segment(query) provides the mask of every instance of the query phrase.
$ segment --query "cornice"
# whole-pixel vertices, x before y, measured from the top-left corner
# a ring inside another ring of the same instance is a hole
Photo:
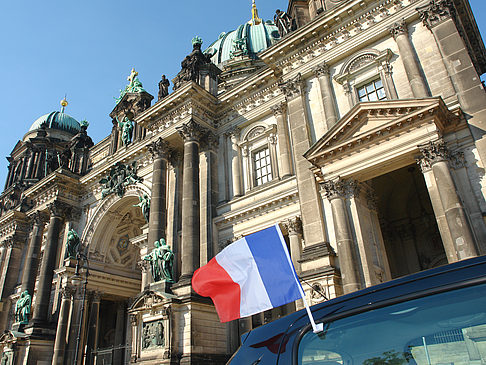
[[[139,115],[134,120],[141,126],[149,130],[154,130],[155,128],[151,126],[165,116],[172,113],[183,104],[185,104],[189,101],[197,100],[200,105],[204,105],[207,109],[208,113],[214,113],[215,108],[219,100],[194,82],[189,82],[166,97],[162,99]]]
[[[418,14],[415,8],[420,0],[383,0],[378,2],[371,0],[355,0],[346,2],[291,34],[275,45],[262,52],[260,56],[270,67],[281,72],[289,77],[294,77],[292,70],[297,70],[304,76],[311,74],[314,67],[324,61],[330,63],[347,56],[351,48],[363,46],[363,42],[370,42],[376,37],[389,35],[389,26],[403,18],[408,22],[412,19],[418,19]],[[341,44],[345,49],[340,48]]]

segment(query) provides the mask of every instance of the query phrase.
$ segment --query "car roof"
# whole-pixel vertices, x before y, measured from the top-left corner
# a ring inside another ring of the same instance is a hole
[[[311,306],[311,310],[315,317],[316,321],[331,314],[333,316],[356,310],[364,311],[371,307],[381,303],[393,302],[400,298],[405,298],[420,294],[420,296],[426,295],[428,291],[446,290],[450,287],[469,282],[473,282],[477,279],[486,277],[486,256],[481,256],[409,275],[351,293]],[[278,351],[272,351],[272,347],[279,347],[282,339],[291,327],[303,327],[309,322],[304,308],[270,323],[259,327],[242,336],[242,346],[239,351],[244,350],[245,347],[257,347],[262,344],[278,357]]]

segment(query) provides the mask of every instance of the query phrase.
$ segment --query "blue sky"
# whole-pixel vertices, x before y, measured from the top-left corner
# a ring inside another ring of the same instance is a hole
[[[79,121],[85,119],[91,123],[88,132],[96,143],[110,133],[112,124],[109,115],[115,104],[113,99],[127,83],[126,79],[133,66],[139,73],[139,77],[147,91],[156,97],[158,81],[163,73],[171,80],[180,69],[180,61],[192,50],[191,39],[197,34],[204,40],[203,48],[216,39],[221,32],[232,30],[251,18],[251,0],[184,0],[180,1],[142,0],[136,2],[125,0],[43,1],[29,0],[3,1],[0,17],[0,42],[2,49],[0,60],[1,79],[4,86],[0,88],[0,101],[2,136],[0,146],[0,191],[3,190],[8,164],[5,158],[37,118],[44,114],[60,109],[59,103],[66,93],[69,104],[65,112]],[[277,8],[286,9],[288,1],[283,0],[256,0],[260,18],[272,19]],[[486,0],[469,0],[483,37],[486,31]]]

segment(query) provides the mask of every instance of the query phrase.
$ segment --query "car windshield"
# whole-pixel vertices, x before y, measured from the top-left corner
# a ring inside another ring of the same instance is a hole
[[[486,284],[479,285],[429,296],[370,311],[330,322],[324,322],[324,332],[318,335],[310,331],[303,336],[298,347],[298,365],[305,365],[353,365],[357,364],[370,365],[399,365],[406,364],[433,365],[486,364]]]

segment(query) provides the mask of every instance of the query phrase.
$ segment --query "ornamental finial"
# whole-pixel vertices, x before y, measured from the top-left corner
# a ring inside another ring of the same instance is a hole
[[[61,109],[61,113],[64,113],[65,108],[68,104],[68,102],[66,98],[66,94],[65,97],[60,101]]]
[[[252,0],[252,11],[251,9],[252,17],[251,24],[254,25],[262,24],[261,23],[262,21],[260,17],[259,19],[258,13],[257,6],[256,8],[255,0]]]

